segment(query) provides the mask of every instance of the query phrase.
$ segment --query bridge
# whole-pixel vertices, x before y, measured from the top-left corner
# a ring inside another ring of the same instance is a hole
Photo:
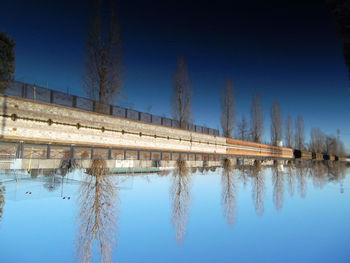
[[[109,168],[142,167],[173,167],[176,161],[180,159],[188,161],[191,166],[199,166],[208,165],[212,166],[221,165],[223,159],[249,158],[270,159],[274,158],[287,160],[294,158],[293,149],[231,139],[219,136],[216,130],[194,125],[185,129],[178,128],[175,122],[166,118],[155,116],[145,117],[143,113],[137,113],[137,117],[129,118],[127,109],[121,116],[111,105],[107,107],[108,111],[101,113],[94,112],[86,108],[76,106],[82,104],[82,98],[74,96],[65,100],[72,101],[72,105],[65,103],[63,99],[56,99],[52,92],[44,91],[49,94],[40,101],[28,94],[35,94],[36,88],[31,93],[29,88],[22,87],[17,85],[17,92],[14,88],[12,96],[0,94],[0,156],[2,169],[24,169],[29,166],[33,168],[58,168],[65,159],[74,160],[82,167],[88,167],[91,159],[106,159]]]

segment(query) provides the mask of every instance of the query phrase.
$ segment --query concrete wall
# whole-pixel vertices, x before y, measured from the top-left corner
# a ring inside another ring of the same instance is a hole
[[[109,115],[95,113],[82,110],[19,98],[0,95],[0,141],[12,140],[39,143],[38,142],[65,145],[92,146],[110,148],[142,149],[160,151],[219,154],[226,155],[264,157],[285,158],[293,158],[293,153],[291,149],[235,140],[207,134],[138,121],[131,120]],[[149,116],[142,117],[146,120]],[[44,155],[44,151],[38,151]]]
[[[226,142],[225,138],[174,128],[165,127],[160,125],[152,124],[120,118],[113,116],[94,113],[76,109],[59,106],[11,97],[5,97],[0,95],[0,114],[8,116],[0,118],[1,127],[0,136],[3,140],[10,140],[57,143],[64,144],[100,146],[166,150],[192,152],[219,153],[226,154]],[[10,116],[16,113],[16,119],[12,120]]]

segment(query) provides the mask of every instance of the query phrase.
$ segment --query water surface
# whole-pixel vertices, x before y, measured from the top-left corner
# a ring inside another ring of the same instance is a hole
[[[127,175],[111,175],[98,165],[87,170],[35,172],[0,171],[0,240],[1,262],[102,262],[168,262],[350,262],[350,214],[349,210],[350,196],[350,170],[343,165],[306,163],[289,166],[276,166],[265,168],[259,166],[243,167],[234,170],[220,168],[194,169],[180,169],[159,174]]]

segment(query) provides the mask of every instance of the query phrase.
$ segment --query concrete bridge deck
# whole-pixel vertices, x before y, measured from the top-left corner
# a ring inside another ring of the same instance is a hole
[[[279,158],[288,159],[293,158],[293,149],[278,147],[230,139],[219,136],[207,134],[128,119],[102,114],[15,97],[0,95],[0,142],[17,142],[34,143],[21,149],[18,145],[11,150],[7,146],[0,148],[0,158],[8,157],[22,159],[29,158],[36,159],[62,159],[66,158],[83,159],[95,158],[108,154],[108,159],[176,161],[178,159],[186,159],[190,161],[215,161],[221,158],[230,156],[235,157]],[[72,152],[71,146],[76,146],[76,151]]]

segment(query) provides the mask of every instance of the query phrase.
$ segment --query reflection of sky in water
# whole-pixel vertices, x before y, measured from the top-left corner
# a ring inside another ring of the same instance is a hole
[[[113,255],[113,262],[350,262],[350,252],[348,248],[350,242],[350,213],[348,208],[350,200],[350,179],[336,171],[318,167],[312,170],[300,169],[283,170],[267,169],[259,171],[249,168],[229,173],[219,169],[202,173],[198,170],[195,174],[183,175],[177,173],[161,176],[155,174],[115,177],[110,180],[114,188],[113,197],[103,194],[98,197],[99,205],[108,203],[108,199],[117,200],[114,204],[116,228],[112,231],[116,237]],[[65,179],[39,176],[31,179],[29,176],[17,174],[17,182],[14,175],[0,174],[1,182],[0,189],[5,188],[3,211],[0,227],[1,262],[80,262],[77,253],[79,227],[87,225],[90,220],[79,218],[83,203],[77,201],[81,191],[86,194],[87,177],[78,170],[73,174],[68,174]],[[92,262],[100,262],[98,242],[92,242]],[[89,198],[96,200],[96,193],[93,188]],[[108,230],[108,219],[104,228]],[[0,203],[3,195],[0,191]]]

